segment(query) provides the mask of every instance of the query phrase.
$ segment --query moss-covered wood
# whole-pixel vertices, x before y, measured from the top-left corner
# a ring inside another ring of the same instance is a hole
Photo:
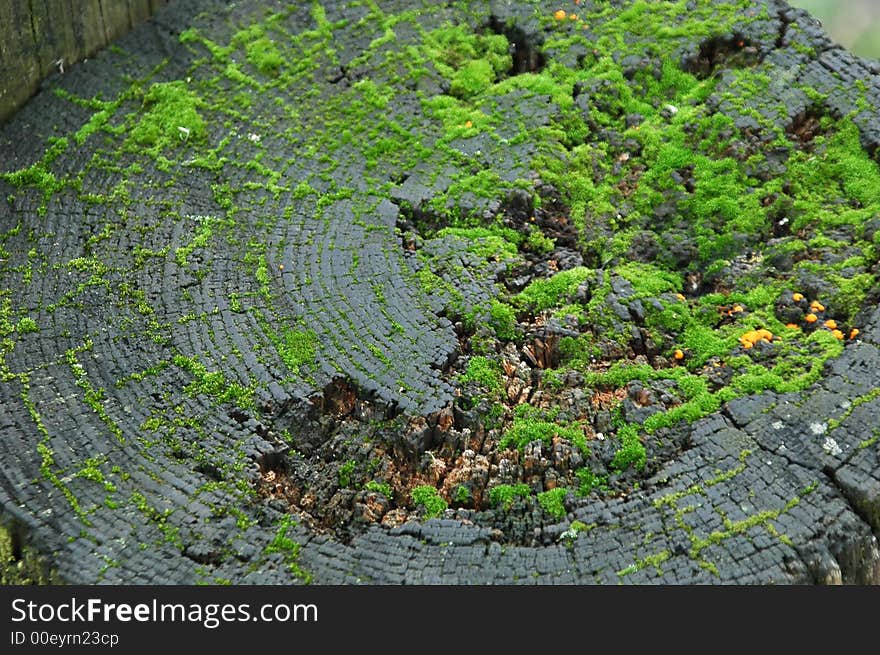
[[[879,188],[876,78],[868,65],[832,45],[808,16],[776,1],[620,2],[307,3],[268,11],[256,1],[218,10],[209,1],[168,8],[95,58],[57,78],[1,132],[0,337],[3,506],[24,508],[23,525],[35,545],[65,539],[51,561],[62,580],[95,582],[514,581],[546,576],[546,582],[732,582],[876,581],[876,417]]]

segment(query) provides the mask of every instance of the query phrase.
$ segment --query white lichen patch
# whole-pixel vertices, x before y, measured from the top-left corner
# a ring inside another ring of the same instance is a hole
[[[834,456],[838,456],[842,454],[842,450],[834,439],[830,437],[825,439],[823,444],[823,448],[827,454]]]

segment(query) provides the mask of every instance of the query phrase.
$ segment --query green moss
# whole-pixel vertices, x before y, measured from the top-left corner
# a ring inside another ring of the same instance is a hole
[[[199,110],[203,105],[203,100],[182,81],[175,81],[163,83],[154,83],[143,96],[143,110],[137,122],[130,131],[130,137],[137,146],[147,147],[154,155],[167,148],[171,148],[185,142],[199,142],[205,138],[207,129]]]
[[[744,534],[755,527],[762,526],[773,534],[777,532],[770,522],[797,506],[800,502],[801,498],[813,492],[818,485],[814,484],[803,490],[799,495],[792,499],[783,507],[779,509],[761,511],[738,521],[732,521],[725,517],[723,519],[724,529],[711,532],[707,537],[699,537],[691,534],[691,543],[690,556],[695,559],[700,558],[702,551],[712,546],[717,545],[731,537]]]
[[[214,231],[221,228],[228,228],[233,225],[232,221],[227,219],[222,219],[210,216],[195,216],[186,218],[198,220],[199,226],[192,240],[185,245],[175,249],[175,260],[179,266],[184,267],[188,265],[188,259],[191,254],[198,249],[203,249],[207,246],[214,235]]]
[[[465,372],[460,375],[459,380],[461,384],[465,384],[469,382],[474,382],[490,392],[500,392],[502,388],[502,373],[500,365],[495,361],[482,356],[474,356],[469,360]]]
[[[124,444],[125,440],[122,430],[111,417],[107,411],[104,400],[106,391],[100,387],[95,387],[90,380],[85,369],[78,360],[78,353],[90,351],[93,347],[92,340],[87,340],[81,347],[68,349],[65,353],[65,359],[76,380],[76,386],[83,390],[83,400],[97,415],[115,437],[120,444]]]
[[[647,433],[652,433],[663,427],[670,427],[682,421],[692,422],[720,409],[722,401],[731,399],[732,394],[712,394],[707,391],[703,391],[693,398],[682,404],[664,412],[652,415],[645,420],[643,427]],[[633,458],[638,454],[640,448],[632,441]],[[705,384],[701,378],[693,378],[701,383]]]
[[[568,492],[566,488],[558,487],[550,490],[538,493],[537,498],[538,502],[545,512],[554,518],[559,519],[565,516],[566,512],[564,501]]]
[[[614,456],[611,463],[612,468],[621,471],[631,467],[641,470],[645,466],[647,459],[646,449],[639,436],[637,427],[633,425],[626,425],[618,430],[617,435],[621,442],[621,446],[617,451]]]
[[[659,497],[653,501],[654,508],[661,509],[663,506],[676,507],[678,501],[690,495],[697,494],[705,494],[707,489],[732,479],[746,470],[746,462],[748,457],[752,454],[752,450],[744,449],[740,453],[738,457],[740,464],[733,468],[726,471],[719,472],[712,478],[702,483],[692,485],[686,489],[678,491]]]
[[[221,403],[233,403],[243,407],[250,407],[254,406],[253,389],[228,381],[222,371],[210,371],[195,357],[188,357],[181,355],[175,355],[172,361],[175,365],[193,375],[195,380],[184,387],[184,391],[193,396],[204,394],[215,399]]]
[[[319,192],[306,181],[300,181],[294,188],[292,192],[292,197],[297,200],[305,198],[311,195],[319,195]]]
[[[284,516],[279,519],[275,535],[263,551],[267,554],[282,553],[284,560],[292,574],[306,584],[312,582],[312,575],[301,567],[298,562],[302,546],[288,535],[289,531],[299,524],[292,516]]]
[[[489,312],[489,324],[492,328],[499,339],[507,341],[512,340],[516,337],[517,329],[517,323],[515,311],[510,305],[496,300],[492,302]]]
[[[505,36],[494,34],[477,34],[464,25],[451,25],[441,27],[426,33],[423,52],[427,60],[433,62],[438,72],[450,81],[450,93],[466,100],[486,90],[498,76],[512,68],[512,60],[508,50],[509,44]]]
[[[441,517],[449,505],[446,500],[441,497],[437,489],[429,485],[421,485],[414,488],[411,493],[412,502],[417,506],[422,506],[424,509],[424,518],[428,519]]]
[[[838,428],[856,409],[862,405],[873,401],[880,398],[880,386],[862,395],[852,399],[841,416],[837,418],[832,418],[828,420],[828,430],[832,431]],[[876,441],[876,437],[872,440],[867,442]]]
[[[636,292],[636,297],[650,297],[655,298],[665,293],[680,292],[682,283],[682,276],[678,273],[664,270],[654,265],[641,262],[626,262],[615,267],[615,272],[629,281]]]
[[[511,228],[491,227],[446,227],[437,232],[438,238],[450,235],[458,237],[466,242],[466,249],[481,258],[489,260],[502,261],[515,258],[517,254],[517,246],[523,239],[521,234]]]
[[[15,329],[20,334],[39,332],[39,327],[35,320],[29,317],[23,317],[17,322]]]
[[[464,302],[464,297],[459,289],[449,282],[435,273],[427,265],[418,270],[416,275],[416,279],[422,292],[428,295],[438,295],[447,299],[450,306],[456,310],[460,309]]]
[[[554,249],[556,244],[554,240],[548,237],[539,229],[534,228],[529,231],[529,234],[524,244],[533,252],[540,254],[550,254]]]
[[[41,190],[43,194],[43,203],[38,210],[40,214],[44,214],[46,210],[46,204],[49,198],[64,187],[64,182],[56,178],[55,174],[51,170],[51,164],[63,153],[67,150],[70,141],[65,137],[60,138],[52,137],[48,139],[48,147],[42,159],[28,167],[12,172],[0,173],[0,178],[16,187],[35,187]]]
[[[536,311],[542,311],[563,305],[569,302],[574,295],[579,285],[592,276],[594,270],[584,267],[577,267],[559,272],[546,279],[538,279],[534,280],[514,298],[515,303]]]
[[[836,290],[827,300],[827,305],[835,314],[843,317],[848,320],[852,320],[863,307],[868,293],[877,282],[876,277],[870,273],[860,273],[847,278],[832,272],[827,275],[829,281],[836,286]]]
[[[470,490],[466,486],[459,484],[456,488],[453,494],[453,498],[454,502],[460,505],[466,505],[471,502],[472,498]]]
[[[393,491],[389,483],[384,481],[370,480],[365,484],[365,490],[381,494],[389,499],[393,499]]]
[[[873,446],[877,444],[880,439],[880,434],[875,430],[874,436],[868,439],[862,440],[857,446],[857,450],[862,450]]]
[[[495,73],[490,62],[480,59],[467,62],[453,74],[450,91],[454,96],[467,99],[484,91],[494,82]]]
[[[661,564],[671,557],[671,552],[667,550],[663,550],[658,553],[646,557],[633,564],[617,573],[621,577],[635,573],[649,566],[654,567],[659,575],[662,575]]]
[[[121,100],[113,102],[107,102],[95,101],[101,108],[93,114],[90,118],[73,136],[76,143],[79,146],[83,145],[90,136],[100,131],[111,133],[119,131],[109,126],[109,122],[118,108],[121,104]]]
[[[554,438],[564,439],[577,447],[585,454],[589,454],[589,448],[587,444],[583,425],[577,423],[561,424],[556,421],[556,411],[545,411],[526,404],[515,407],[513,423],[506,429],[499,441],[499,448],[515,448],[521,451],[530,443],[538,441],[550,446]]]
[[[489,490],[489,496],[490,504],[494,507],[501,505],[505,510],[509,510],[517,498],[528,498],[531,494],[531,489],[527,484],[519,483],[514,485],[506,484],[500,484],[494,487]]]
[[[586,468],[581,468],[575,472],[578,482],[577,495],[582,497],[587,496],[594,490],[604,488],[607,484],[607,477],[598,475]]]
[[[350,486],[352,480],[352,476],[356,469],[358,463],[354,460],[348,460],[341,465],[337,471],[337,475],[339,486],[344,488]]]
[[[49,445],[46,439],[37,444],[36,449],[40,457],[40,470],[42,477],[58,489],[64,496],[67,500],[76,516],[87,526],[91,524],[87,517],[86,513],[82,508],[78,499],[62,480],[56,475],[56,466],[54,458],[54,452]],[[40,421],[39,426],[43,425]]]
[[[278,352],[286,366],[292,371],[299,372],[302,366],[315,364],[319,343],[316,333],[311,330],[301,331],[288,328],[283,331],[281,341],[278,345]]]
[[[263,74],[269,76],[277,75],[279,69],[284,63],[284,58],[274,40],[267,36],[261,25],[254,25],[249,28],[238,33],[233,39],[233,43],[240,42],[244,44],[247,61]]]

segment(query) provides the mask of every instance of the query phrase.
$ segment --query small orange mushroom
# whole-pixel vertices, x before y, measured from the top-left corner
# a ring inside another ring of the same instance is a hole
[[[843,334],[840,330],[836,329],[834,329],[833,331],[832,329],[832,333],[838,340],[842,340],[844,339],[844,335]]]
[[[679,301],[683,302],[687,299],[686,298],[683,294],[679,293],[676,293],[676,297]]]
[[[578,18],[577,14],[573,13],[572,13],[567,17],[572,21],[576,21]]]
[[[676,349],[674,353],[674,358],[677,360],[682,360],[685,356],[683,351],[680,349]]]
[[[811,309],[815,312],[821,312],[825,310],[825,306],[823,304],[816,300],[814,300],[810,305]]]
[[[748,349],[752,347],[761,341],[765,341],[769,342],[773,340],[773,335],[769,330],[763,329],[758,329],[756,330],[752,330],[742,335],[739,339],[740,344],[745,348]]]
[[[741,313],[745,311],[741,304],[737,304],[735,305],[734,305],[731,311],[734,313]]]
[[[470,128],[474,125],[473,124],[471,120],[467,120],[464,124],[464,127],[466,128]]]
[[[850,339],[854,339],[860,332],[857,328],[853,328],[850,332],[849,337]]]
[[[801,293],[797,292],[793,292],[792,297],[793,301],[798,302],[799,302],[804,299],[804,297]]]
[[[838,327],[837,326],[836,321],[832,319],[827,319],[829,320],[824,321],[824,326],[829,329],[834,330]]]
[[[798,329],[799,327],[797,324],[793,323],[788,323],[787,325],[786,323],[786,328],[791,329]]]
[[[763,329],[759,329],[755,331],[755,334],[759,340],[764,339],[762,340],[773,341],[773,334],[769,330]]]
[[[805,321],[808,323],[814,323],[818,320],[817,316],[813,313],[810,313],[805,316]]]
[[[561,9],[557,10],[554,14],[555,19],[560,21],[565,19],[567,15],[565,11]]]

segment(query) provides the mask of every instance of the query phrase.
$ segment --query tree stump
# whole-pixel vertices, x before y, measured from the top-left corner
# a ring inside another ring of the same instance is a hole
[[[878,298],[880,91],[877,66],[834,45],[809,15],[778,0],[743,2],[470,2],[325,3],[267,13],[263,2],[171,2],[96,56],[54,77],[0,129],[0,489],[3,581],[136,584],[255,583],[819,584],[880,582],[880,447],[880,317]]]

